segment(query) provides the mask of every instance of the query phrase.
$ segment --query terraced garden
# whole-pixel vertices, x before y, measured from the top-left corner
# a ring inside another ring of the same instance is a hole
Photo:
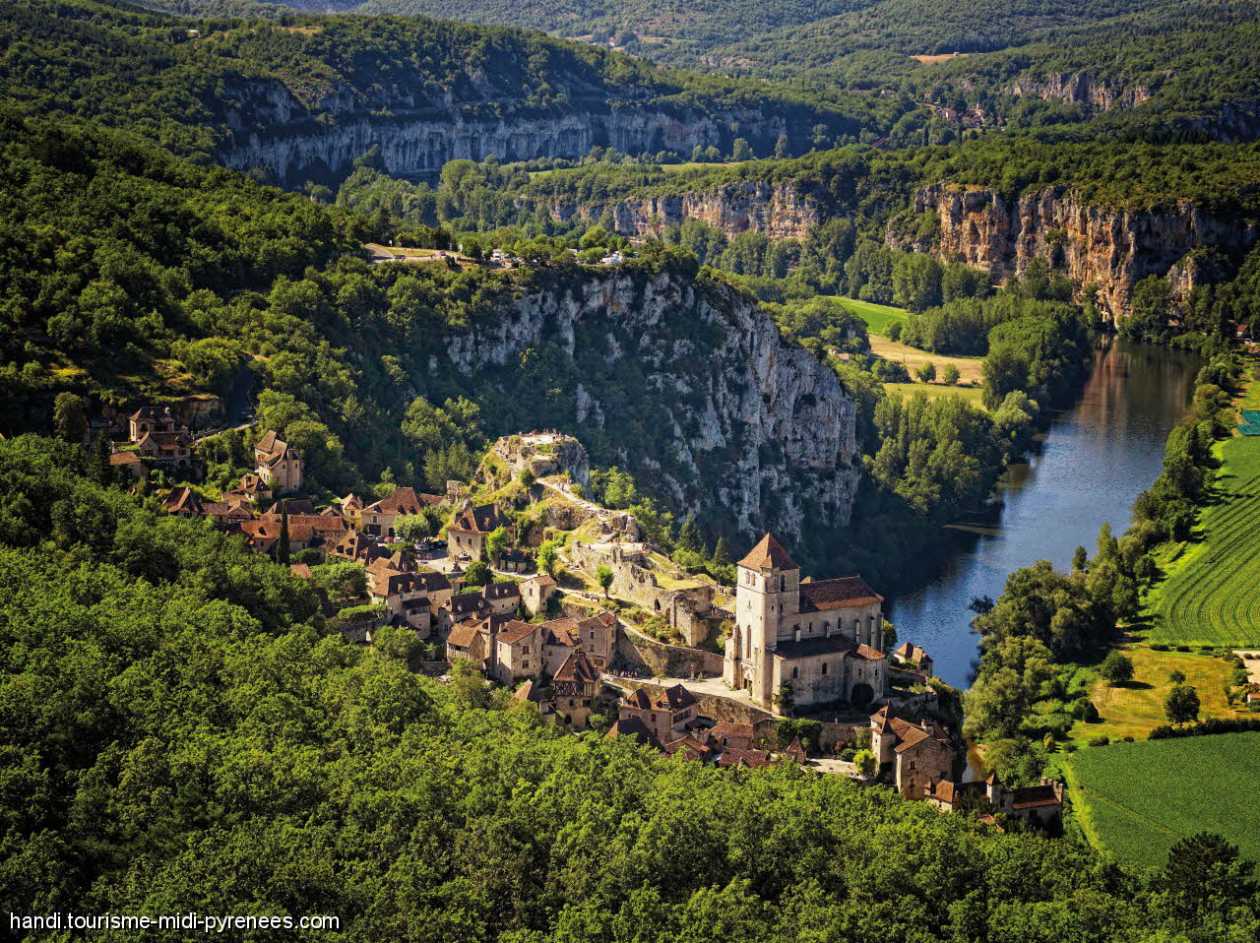
[[[1235,436],[1220,447],[1223,465],[1218,474],[1219,500],[1201,516],[1202,541],[1186,545],[1179,554],[1165,563],[1167,578],[1152,592],[1148,604],[1154,620],[1148,640],[1158,642],[1248,646],[1260,645],[1260,437]]]
[[[1254,800],[1254,784],[1260,776],[1260,733],[1248,732],[1112,745],[1079,750],[1066,765],[1072,801],[1079,822],[1092,843],[1129,866],[1160,868],[1166,863],[1169,848],[1178,840],[1201,831],[1216,832],[1239,846],[1245,856],[1260,862],[1260,806]]]

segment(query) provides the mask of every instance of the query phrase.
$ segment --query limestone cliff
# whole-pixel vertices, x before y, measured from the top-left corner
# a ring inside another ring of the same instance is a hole
[[[519,396],[520,365],[538,351],[551,350],[553,359],[546,372],[552,422],[576,434],[600,462],[616,461],[685,514],[690,509],[720,530],[749,538],[770,527],[794,542],[805,528],[841,527],[848,522],[861,468],[856,439],[856,407],[831,370],[802,349],[785,344],[769,317],[746,297],[727,286],[666,271],[652,276],[638,270],[591,272],[527,289],[505,313],[449,336],[444,364],[434,357],[433,371],[449,366],[483,390],[487,384]]]
[[[745,232],[759,232],[773,239],[803,239],[822,219],[823,212],[816,200],[797,183],[744,180],[694,192],[670,195],[632,197],[606,202],[581,203],[568,200],[555,200],[547,206],[552,218],[563,223],[575,218],[593,224],[609,216],[618,234],[630,236],[660,235],[665,228],[679,225],[688,220],[701,221],[730,236]]]
[[[1185,201],[1149,209],[1125,209],[1092,203],[1071,189],[1052,187],[1007,199],[992,190],[944,184],[919,189],[914,198],[915,212],[935,212],[939,230],[931,249],[943,260],[958,261],[985,269],[999,281],[1022,273],[1034,259],[1042,259],[1067,274],[1078,287],[1095,286],[1100,307],[1113,319],[1126,315],[1134,283],[1147,275],[1165,276],[1189,252],[1210,246],[1230,252],[1247,248],[1260,236],[1260,223],[1218,216]],[[897,235],[890,231],[889,242],[898,243]]]
[[[1104,112],[1119,108],[1124,109],[1136,107],[1151,99],[1151,91],[1145,84],[1100,78],[1087,71],[1066,73],[1060,72],[1040,75],[1024,74],[1015,79],[1006,90],[1014,98],[1034,98],[1084,106],[1091,111]]]
[[[314,100],[301,99],[279,80],[260,78],[225,84],[215,104],[227,134],[216,155],[221,163],[238,170],[264,169],[277,181],[295,184],[307,179],[347,174],[355,159],[378,147],[385,170],[394,176],[415,177],[438,173],[447,161],[455,159],[518,161],[544,157],[580,158],[597,145],[632,154],[664,152],[690,153],[698,145],[728,151],[736,136],[745,136],[759,153],[768,153],[781,134],[796,142],[807,133],[802,115],[775,108],[774,101],[748,106],[682,105],[641,94],[614,99],[600,95],[575,99],[561,108],[529,108],[509,98],[497,99],[481,87],[435,95],[405,86],[375,91],[371,96],[346,84],[334,84]]]

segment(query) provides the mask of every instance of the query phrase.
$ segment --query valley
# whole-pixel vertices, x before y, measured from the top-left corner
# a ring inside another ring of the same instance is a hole
[[[768,940],[945,943],[1242,943],[1260,936],[1260,862],[1246,797],[1260,723],[1256,574],[1260,411],[1260,65],[1255,0],[966,1],[864,0],[674,3],[508,0],[291,0],[12,0],[0,26],[0,893],[17,940],[62,939],[66,914],[98,914],[135,940],[176,938],[141,919],[220,913],[249,939],[310,940],[535,943]]]

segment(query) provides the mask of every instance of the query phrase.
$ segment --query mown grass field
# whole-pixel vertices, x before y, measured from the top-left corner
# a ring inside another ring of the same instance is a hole
[[[1090,684],[1088,696],[1098,709],[1101,719],[1099,723],[1077,722],[1070,731],[1071,738],[1081,744],[1095,737],[1106,736],[1115,741],[1127,736],[1144,741],[1151,730],[1167,723],[1163,704],[1172,686],[1169,675],[1176,670],[1185,675],[1186,682],[1197,689],[1201,701],[1200,719],[1241,717],[1245,715],[1234,710],[1226,698],[1225,689],[1232,679],[1232,663],[1211,654],[1155,651],[1146,647],[1125,647],[1124,652],[1134,663],[1134,679],[1122,686],[1113,686],[1103,679],[1095,677]]]
[[[1235,436],[1217,446],[1222,465],[1216,477],[1217,499],[1200,517],[1202,539],[1173,549],[1161,559],[1166,576],[1149,595],[1148,606],[1154,620],[1148,638],[1157,642],[1249,646],[1260,645],[1260,437]],[[1253,383],[1243,404],[1254,409],[1260,394],[1260,382]]]
[[[919,368],[928,363],[934,364],[939,378],[947,365],[954,365],[959,371],[961,384],[980,386],[983,381],[982,371],[983,365],[983,357],[957,356],[933,353],[890,340],[882,336],[872,336],[870,340],[872,352],[888,361],[903,364],[913,376]]]
[[[885,391],[906,396],[911,396],[917,393],[923,393],[930,398],[949,397],[961,398],[981,409],[985,408],[983,404],[983,391],[977,387],[948,386],[941,384],[909,383],[884,383]]]
[[[848,312],[864,321],[871,333],[885,335],[890,324],[904,322],[910,315],[906,309],[849,298],[837,299]]]
[[[1260,732],[1247,732],[1125,744],[1080,750],[1065,764],[1074,808],[1085,833],[1095,845],[1129,866],[1159,868],[1165,865],[1170,847],[1178,840],[1203,830],[1218,833],[1239,846],[1245,856],[1260,862],[1260,803],[1255,802],[1255,784],[1260,778]]]

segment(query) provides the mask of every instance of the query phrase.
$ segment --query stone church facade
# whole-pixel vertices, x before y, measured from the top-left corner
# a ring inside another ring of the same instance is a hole
[[[735,627],[725,646],[724,682],[733,689],[749,691],[755,704],[768,709],[777,709],[780,689],[789,689],[793,706],[802,707],[842,700],[861,706],[884,695],[887,688],[887,664],[883,649],[882,598],[858,576],[818,581],[801,580],[799,568],[779,542],[768,533],[737,566]]]

